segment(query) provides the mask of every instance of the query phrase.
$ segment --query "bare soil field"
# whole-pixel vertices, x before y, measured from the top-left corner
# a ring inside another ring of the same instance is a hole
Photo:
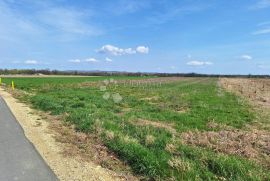
[[[231,91],[238,94],[238,95],[243,96],[248,99],[251,103],[268,108],[270,108],[270,79],[255,79],[235,78],[222,78],[221,80],[220,78],[220,83],[226,90]]]
[[[254,128],[247,130],[234,129],[228,127],[221,131],[202,131],[204,132],[196,131],[183,133],[181,136],[182,140],[187,144],[203,147],[209,148],[217,152],[241,156],[258,162],[270,168],[270,131],[260,130]]]
[[[261,129],[263,129],[270,130],[270,79],[245,79],[243,78],[233,79],[224,78],[219,80],[221,86],[226,90],[230,92],[232,92],[240,96],[248,101],[253,107],[253,108],[257,113],[257,119],[255,122],[255,126]]]
[[[218,152],[242,156],[247,158],[258,162],[265,165],[270,169],[270,130],[269,132],[270,124],[270,79],[255,79],[233,78],[221,78],[218,83],[220,87],[226,89],[227,91],[235,93],[245,99],[251,104],[253,108],[258,114],[256,119],[252,125],[246,125],[244,129],[237,129],[227,126],[214,123],[209,123],[209,128],[222,128],[222,131],[190,131],[182,134],[181,136],[183,141],[187,144],[210,148]]]

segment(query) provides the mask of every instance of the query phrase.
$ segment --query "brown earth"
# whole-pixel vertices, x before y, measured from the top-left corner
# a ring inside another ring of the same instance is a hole
[[[231,92],[233,92],[241,96],[246,98],[253,104],[261,106],[268,108],[270,108],[270,79],[257,79],[237,78],[223,78],[219,80],[222,87]]]
[[[222,78],[219,82],[221,87],[230,92],[232,92],[238,95],[249,102],[252,106],[255,112],[257,112],[257,119],[255,120],[254,121],[252,126],[254,126],[257,128],[263,129],[270,130],[270,79],[255,79],[235,78]]]
[[[254,110],[257,114],[257,118],[250,125],[246,125],[243,129],[237,129],[222,125],[212,124],[208,124],[209,128],[215,128],[218,126],[220,131],[198,131],[182,133],[181,138],[184,143],[197,146],[210,148],[218,152],[237,155],[245,157],[258,162],[270,168],[270,133],[269,129],[270,121],[270,79],[255,79],[221,78],[219,81],[220,88],[221,88],[238,95],[249,102],[252,106]]]
[[[270,168],[270,133],[267,131],[258,130],[254,129],[247,131],[235,129],[228,129],[220,131],[208,131],[202,132],[196,131],[183,133],[180,138],[187,144],[210,148],[217,152],[220,152],[228,154],[232,154],[242,156],[253,160],[258,161],[263,164]]]

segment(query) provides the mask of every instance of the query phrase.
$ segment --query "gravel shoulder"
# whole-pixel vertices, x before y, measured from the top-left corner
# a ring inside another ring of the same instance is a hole
[[[65,144],[57,142],[55,138],[56,133],[49,128],[50,123],[39,116],[33,113],[36,112],[23,103],[19,102],[8,93],[0,88],[0,93],[1,95],[24,130],[25,135],[33,144],[42,157],[60,180],[66,181],[75,180],[109,180],[107,181],[116,180],[124,180],[119,175],[96,164],[88,161],[84,161],[81,157],[67,157],[62,154]]]
[[[0,180],[12,180],[29,181],[33,181],[37,178],[42,181],[50,181],[57,180],[56,176],[44,161],[28,139],[25,137],[24,132],[22,128],[14,116],[5,102],[2,98],[0,93],[0,156]]]

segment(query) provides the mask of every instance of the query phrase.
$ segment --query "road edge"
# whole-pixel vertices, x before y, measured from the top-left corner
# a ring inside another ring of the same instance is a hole
[[[53,130],[49,129],[49,122],[43,119],[38,115],[33,113],[36,112],[25,104],[20,102],[2,88],[0,88],[0,94],[3,99],[18,122],[21,126],[23,130],[26,137],[40,155],[55,174],[59,180],[67,181],[72,180],[90,180],[106,180],[110,181],[113,180],[120,180],[115,174],[108,170],[99,166],[94,163],[84,161],[80,158],[70,158],[66,157],[61,153],[65,145],[56,141],[54,138]]]

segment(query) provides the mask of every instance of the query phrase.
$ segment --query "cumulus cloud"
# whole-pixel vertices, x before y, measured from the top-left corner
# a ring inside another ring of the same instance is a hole
[[[88,58],[86,59],[74,59],[68,60],[69,62],[74,63],[79,63],[86,62],[93,63],[98,62],[100,61],[94,58]]]
[[[70,60],[69,61],[69,62],[74,63],[80,63],[82,61],[79,59],[72,59]]]
[[[202,66],[211,65],[214,63],[207,61],[191,61],[187,62],[187,65],[194,66]]]
[[[252,60],[254,58],[252,56],[248,55],[242,55],[241,54],[240,59],[247,60]]]
[[[106,45],[102,46],[99,50],[96,51],[99,53],[107,54],[115,56],[119,56],[128,54],[132,54],[141,53],[145,54],[149,52],[149,48],[144,46],[139,46],[135,49],[131,48],[121,48],[111,45]]]
[[[138,46],[136,49],[137,52],[139,53],[148,54],[149,52],[149,48],[144,46]]]
[[[38,61],[34,60],[27,60],[23,63],[28,64],[32,64],[33,65],[38,64]]]
[[[89,58],[84,60],[86,61],[84,62],[98,62],[98,60],[94,58]]]
[[[112,62],[113,60],[107,57],[105,58],[106,62]]]
[[[101,47],[98,51],[100,53],[110,54],[116,56],[118,56],[126,54],[132,54],[137,52],[132,51],[132,49],[130,48],[124,49],[111,45],[105,45]]]
[[[124,53],[129,54],[135,54],[137,52],[131,48],[128,48],[124,50]]]

